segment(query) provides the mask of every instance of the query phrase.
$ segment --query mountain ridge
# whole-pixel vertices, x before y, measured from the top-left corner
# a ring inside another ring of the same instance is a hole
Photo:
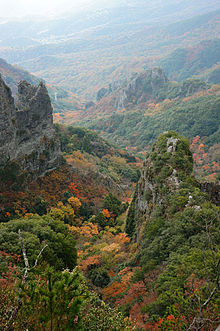
[[[31,47],[24,49],[18,48],[14,49],[5,47],[0,47],[0,56],[4,58],[11,63],[17,63],[38,76],[43,78],[50,84],[60,87],[78,94],[83,97],[88,101],[94,100],[97,90],[104,86],[110,81],[131,76],[133,72],[141,70],[145,67],[151,65],[163,54],[164,56],[177,47],[186,47],[205,39],[219,38],[219,10],[214,12],[195,17],[185,22],[177,22],[175,27],[171,24],[166,27],[157,25],[154,27],[149,26],[145,20],[145,27],[143,24],[135,31],[131,26],[128,32],[120,28],[112,38],[112,34],[113,24],[106,31],[104,26],[103,33],[97,31],[93,31],[92,36],[87,30],[84,35],[73,36],[68,40],[61,40],[57,43],[52,40],[52,43],[44,44],[37,47]],[[60,27],[59,31],[64,30]],[[95,77],[93,72],[96,72]]]

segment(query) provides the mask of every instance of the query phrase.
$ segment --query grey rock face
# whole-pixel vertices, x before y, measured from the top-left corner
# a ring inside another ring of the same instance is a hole
[[[53,128],[52,108],[49,96],[45,86],[42,82],[37,87],[33,86],[25,81],[21,81],[18,86],[18,102],[16,106],[11,95],[11,91],[0,77],[0,160],[0,166],[5,165],[7,161],[17,161],[23,170],[30,174],[30,178],[36,178],[45,172],[58,166],[62,160],[59,141]]]
[[[129,106],[129,104],[138,104],[143,103],[149,100],[156,95],[157,91],[163,87],[168,81],[164,71],[159,68],[155,68],[144,71],[145,72],[138,75],[131,80],[120,92],[116,101],[115,105],[116,109],[124,108]]]
[[[133,75],[133,77],[128,80],[121,81],[115,82],[109,85],[108,88],[103,88],[98,91],[97,96],[97,101],[99,101],[103,98],[107,96],[112,94],[115,96],[114,107],[116,109],[122,109],[130,106],[131,105],[140,104],[145,102],[156,96],[157,92],[167,84],[168,80],[165,73],[163,69],[159,68],[154,68],[143,71],[143,73]]]
[[[8,87],[4,82],[0,75],[0,165],[2,165],[12,156],[13,156],[15,141],[15,121],[16,123],[15,116],[15,109],[14,100],[12,96],[11,91]]]
[[[173,138],[172,137],[168,139],[167,142],[167,152],[170,153],[175,152],[177,143],[178,143],[179,139]]]

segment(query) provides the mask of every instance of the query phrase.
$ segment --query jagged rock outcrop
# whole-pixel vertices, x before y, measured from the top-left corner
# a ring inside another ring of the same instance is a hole
[[[106,109],[107,105],[114,111],[125,109],[131,109],[140,106],[147,102],[152,101],[154,102],[161,101],[167,98],[170,99],[181,98],[189,96],[201,91],[207,90],[209,87],[205,82],[198,79],[188,79],[180,83],[172,82],[169,81],[163,69],[156,67],[154,68],[145,70],[144,72],[138,74],[134,74],[131,78],[126,80],[112,83],[106,88],[100,89],[97,94],[97,110],[100,106]]]
[[[130,104],[138,104],[143,103],[155,97],[156,93],[159,89],[163,88],[168,81],[168,80],[163,69],[158,68],[155,68],[144,71],[146,72],[140,74],[133,78],[121,92],[116,100],[115,106],[118,109],[127,107]]]
[[[41,82],[37,87],[33,86],[25,81],[21,81],[18,86],[18,102],[16,106],[10,89],[4,82],[0,76],[0,160],[0,167],[6,166],[8,162],[16,161],[22,171],[27,173],[33,179],[43,174],[47,171],[55,168],[61,163],[62,157],[61,158],[60,144],[53,127],[52,108],[49,96],[45,85]]]
[[[113,93],[118,91],[124,87],[126,87],[128,84],[130,80],[131,79],[120,79],[122,80],[113,81],[113,82],[109,84],[107,88],[104,87],[97,91],[96,101],[100,101],[103,98]],[[135,76],[137,76],[136,74]]]
[[[16,112],[14,103],[14,99],[12,97],[10,88],[3,81],[0,75],[0,134],[0,165],[4,165],[6,161],[10,158],[14,158],[15,152],[15,142],[16,130],[15,126],[16,120]]]
[[[182,210],[187,207],[193,208],[197,210],[201,210],[201,205],[205,200],[210,200],[217,205],[220,203],[219,198],[220,188],[219,184],[205,183],[199,183],[192,174],[193,166],[193,160],[187,139],[180,137],[176,132],[170,131],[161,135],[153,146],[151,152],[144,163],[141,177],[138,183],[128,214],[126,226],[126,232],[133,237],[135,236],[138,242],[142,236],[141,232],[151,218],[160,210],[163,215],[175,213]]]
[[[168,132],[160,136],[154,145],[151,153],[145,162],[143,168],[142,177],[138,184],[138,191],[136,203],[137,203],[137,212],[139,217],[146,216],[150,216],[154,205],[161,205],[165,202],[167,193],[175,192],[180,186],[181,179],[187,175],[191,174],[193,167],[192,160],[192,156],[187,145],[187,142],[182,140],[178,135],[173,132]],[[164,188],[166,188],[166,194],[164,194]]]
[[[155,97],[159,90],[166,86],[168,80],[165,73],[163,69],[159,68],[153,68],[146,70],[142,73],[134,75],[130,80],[118,83],[110,84],[108,88],[103,88],[98,91],[97,96],[97,101],[99,101],[103,98],[109,95],[114,95],[114,109],[122,109],[128,107],[131,105],[140,104],[145,102]]]

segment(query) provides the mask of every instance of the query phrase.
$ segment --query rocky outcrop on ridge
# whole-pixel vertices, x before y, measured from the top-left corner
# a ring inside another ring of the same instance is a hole
[[[151,218],[158,214],[165,215],[171,215],[188,207],[193,209],[200,210],[203,202],[211,200],[214,204],[219,205],[220,203],[219,197],[220,189],[219,183],[199,183],[194,177],[192,173],[193,167],[193,160],[191,152],[189,149],[189,144],[188,140],[180,136],[175,131],[169,131],[161,135],[153,146],[143,166],[141,177],[137,185],[135,193],[129,209],[126,226],[126,232],[131,236],[135,236],[138,242],[141,237],[141,232]]]
[[[114,104],[114,109],[120,109],[125,108],[130,106],[128,105],[140,104],[145,102],[155,97],[155,96],[160,89],[166,86],[168,80],[163,69],[159,68],[154,68],[143,71],[143,73],[137,74],[128,81],[126,81],[122,84],[121,82],[117,84],[110,84],[108,88],[103,88],[98,91],[97,96],[97,101],[99,101],[103,98],[113,93],[115,99]]]
[[[18,101],[16,105],[15,104],[11,91],[0,76],[0,161],[0,167],[7,167],[8,162],[16,162],[22,171],[28,173],[28,176],[33,179],[43,174],[47,171],[55,168],[61,163],[62,157],[61,158],[60,144],[53,127],[52,107],[50,99],[45,85],[41,82],[37,87],[32,85],[25,81],[21,81],[18,85]]]

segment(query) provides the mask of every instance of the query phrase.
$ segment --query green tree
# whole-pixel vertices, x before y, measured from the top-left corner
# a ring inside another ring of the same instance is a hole
[[[73,269],[75,266],[77,257],[74,237],[71,233],[66,225],[61,221],[53,219],[47,215],[41,216],[35,215],[27,219],[22,219],[12,220],[7,223],[0,224],[0,249],[6,252],[21,255],[21,250],[18,232],[19,228],[21,231],[28,258],[31,265],[33,264],[42,248],[46,243],[48,246],[43,252],[42,256],[43,260],[57,269],[61,270],[65,268]]]
[[[120,200],[115,196],[111,193],[109,193],[105,198],[103,202],[103,207],[104,209],[108,209],[112,214],[112,215],[116,221],[116,218],[120,215],[121,211],[121,204],[122,204]]]
[[[66,270],[62,271],[57,271],[51,267],[42,265],[32,276],[32,278],[28,281],[27,285],[23,287],[23,304],[19,314],[22,316],[26,316],[27,323],[27,327],[36,330],[44,329],[48,330],[80,330],[81,321],[83,308],[86,304],[89,297],[89,292],[87,288],[83,277],[77,268],[72,271]]]

